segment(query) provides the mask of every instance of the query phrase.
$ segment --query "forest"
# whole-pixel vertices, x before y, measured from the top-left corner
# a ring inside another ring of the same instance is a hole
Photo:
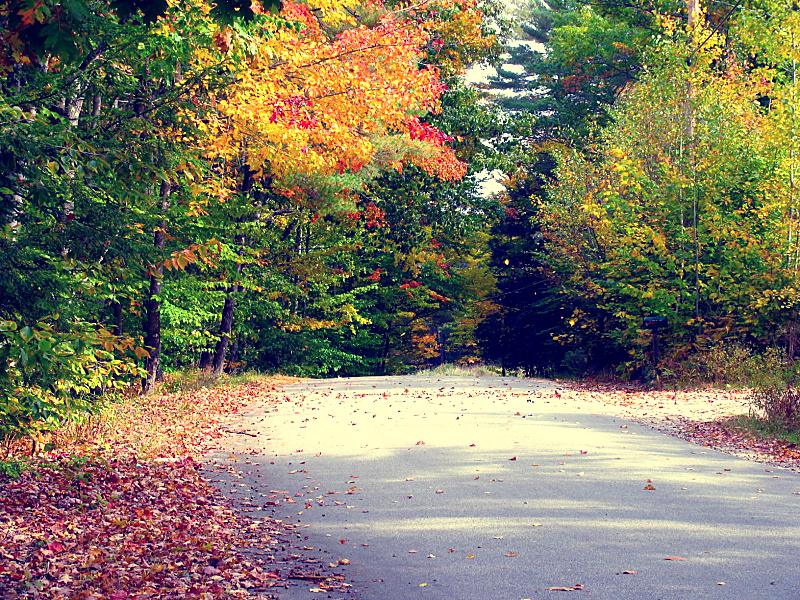
[[[784,0],[528,0],[512,8],[494,0],[217,0],[0,0],[0,418],[0,436],[27,436],[90,410],[104,394],[133,384],[150,394],[165,374],[200,368],[214,372],[251,370],[314,377],[407,373],[431,364],[484,362],[531,375],[603,373],[644,380],[689,372],[713,382],[720,372],[759,361],[791,365],[800,351],[800,202],[797,128],[800,7]],[[475,65],[494,65],[496,74],[483,84],[469,84],[463,74]],[[662,317],[658,362],[651,351],[655,331],[643,327],[645,317]],[[503,191],[486,194],[481,183],[488,173],[502,173]]]

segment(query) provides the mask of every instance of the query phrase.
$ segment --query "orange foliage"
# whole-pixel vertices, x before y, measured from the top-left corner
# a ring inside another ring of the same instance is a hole
[[[413,115],[440,112],[439,98],[445,90],[434,67],[421,65],[431,34],[426,28],[398,13],[386,13],[374,27],[354,26],[331,38],[324,32],[316,15],[307,5],[286,1],[281,16],[300,24],[299,31],[285,27],[266,31],[258,52],[232,85],[218,99],[219,120],[205,123],[212,142],[208,149],[210,157],[234,159],[245,153],[248,166],[279,184],[299,175],[331,175],[359,171],[366,165],[379,169],[401,169],[404,163],[415,164],[430,174],[449,180],[464,177],[466,167],[446,144],[448,138]],[[422,127],[426,135],[418,135]]]

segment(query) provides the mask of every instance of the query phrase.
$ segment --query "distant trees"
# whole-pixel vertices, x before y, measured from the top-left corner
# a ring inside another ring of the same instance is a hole
[[[666,366],[674,366],[690,354],[708,352],[718,344],[734,342],[761,348],[781,344],[792,357],[797,351],[797,277],[796,144],[798,11],[782,3],[746,2],[730,6],[708,2],[689,23],[685,4],[643,7],[609,2],[590,6],[579,3],[555,6],[556,12],[546,23],[547,52],[532,62],[535,79],[527,78],[527,87],[540,86],[522,123],[534,123],[505,201],[507,215],[526,214],[517,234],[508,216],[495,233],[495,266],[521,264],[540,281],[537,297],[552,299],[550,306],[530,295],[502,302],[505,316],[541,314],[542,319],[511,331],[533,341],[549,326],[551,339],[563,345],[562,367],[614,367],[629,375],[639,373],[647,365],[650,334],[642,328],[643,315],[668,316]],[[559,110],[556,106],[572,94],[572,109]],[[517,259],[506,248],[528,246]],[[540,368],[552,364],[543,358],[535,361]]]

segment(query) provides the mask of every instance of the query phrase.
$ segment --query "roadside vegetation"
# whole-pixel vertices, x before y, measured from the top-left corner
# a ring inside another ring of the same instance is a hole
[[[193,378],[185,373],[172,387],[145,397],[134,394],[109,400],[96,414],[54,430],[33,454],[18,440],[5,449],[12,452],[0,465],[0,595],[5,599],[36,597],[53,598],[101,597],[119,600],[148,594],[157,597],[252,597],[252,590],[266,590],[276,582],[275,567],[268,564],[269,551],[286,531],[281,524],[250,519],[234,512],[202,472],[198,459],[222,436],[239,410],[257,400],[262,403],[275,401],[276,386],[291,380],[252,375],[210,382],[202,373]]]

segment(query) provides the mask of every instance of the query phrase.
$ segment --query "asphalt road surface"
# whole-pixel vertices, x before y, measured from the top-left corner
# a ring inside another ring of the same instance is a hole
[[[552,381],[522,379],[409,376],[308,381],[286,387],[279,400],[253,406],[209,461],[210,477],[253,518],[267,517],[284,522],[286,537],[272,548],[281,577],[279,585],[262,593],[286,600],[342,598],[369,600],[513,600],[554,598],[641,599],[800,599],[800,475],[690,444],[608,414],[602,402],[566,400]]]

